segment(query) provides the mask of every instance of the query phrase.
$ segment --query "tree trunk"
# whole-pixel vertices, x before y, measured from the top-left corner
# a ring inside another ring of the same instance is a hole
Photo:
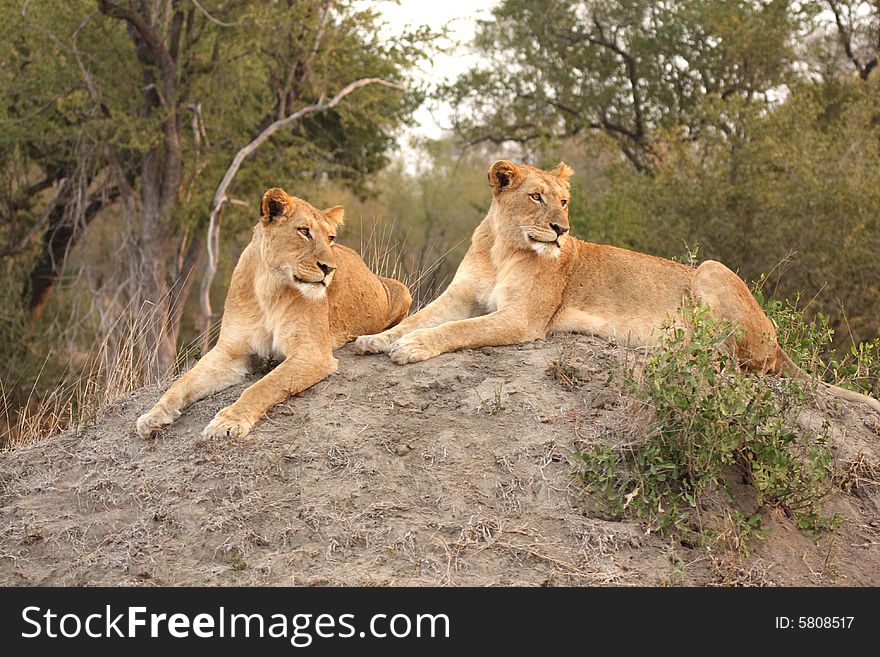
[[[185,15],[178,2],[153,3],[142,0],[136,3],[120,4],[106,0],[99,0],[99,9],[107,15],[126,22],[142,71],[144,95],[143,117],[162,116],[161,139],[141,160],[140,220],[137,227],[129,282],[131,306],[138,332],[141,356],[153,380],[161,379],[173,368],[176,358],[176,341],[184,299],[182,295],[188,288],[184,272],[180,270],[175,254],[173,215],[178,203],[182,169],[182,158],[180,141],[181,119],[178,79],[179,70],[178,61],[180,41]],[[190,258],[183,258],[187,262],[195,262]]]
[[[141,176],[141,203],[139,228],[135,251],[132,256],[135,267],[130,282],[131,307],[136,316],[136,323],[143,356],[151,366],[152,378],[160,378],[170,371],[175,361],[176,349],[170,323],[172,304],[172,288],[175,284],[175,268],[171,262],[173,250],[170,232],[163,215],[163,151],[158,147],[145,156]]]

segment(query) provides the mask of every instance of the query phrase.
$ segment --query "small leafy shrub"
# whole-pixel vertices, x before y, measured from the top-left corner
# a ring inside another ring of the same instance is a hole
[[[242,571],[247,570],[249,566],[246,559],[244,555],[240,550],[237,549],[232,552],[231,563],[232,569],[235,571]]]
[[[803,381],[788,378],[778,380],[779,391],[775,394],[766,377],[743,372],[735,365],[730,348],[734,329],[713,319],[704,306],[684,310],[689,328],[668,326],[666,339],[648,360],[640,377],[631,371],[626,376],[631,392],[655,411],[648,434],[635,443],[621,444],[602,443],[576,454],[576,472],[589,493],[597,493],[605,509],[617,517],[628,513],[646,520],[654,531],[675,532],[695,543],[725,540],[746,551],[749,537],[761,534],[761,515],[744,512],[736,505],[730,482],[743,478],[755,488],[757,506],[776,506],[795,518],[802,529],[817,532],[838,522],[822,512],[822,502],[831,488],[831,455],[825,435],[800,434],[790,425],[805,401],[807,390]]]

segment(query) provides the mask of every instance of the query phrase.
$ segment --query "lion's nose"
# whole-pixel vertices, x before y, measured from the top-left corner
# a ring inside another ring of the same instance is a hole
[[[563,227],[557,224],[551,223],[551,227],[559,237],[569,231],[569,227]]]
[[[319,269],[323,272],[325,276],[329,274],[336,269],[336,267],[321,262],[317,262]]]

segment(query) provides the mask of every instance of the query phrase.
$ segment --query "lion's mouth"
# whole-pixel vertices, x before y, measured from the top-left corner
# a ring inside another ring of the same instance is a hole
[[[535,238],[531,236],[528,236],[529,241],[540,244],[551,245],[551,244],[561,248],[561,244],[559,242],[559,238],[551,240],[544,240]]]
[[[327,277],[319,281],[311,281],[307,280],[294,276],[295,282],[302,284],[320,286],[326,287],[328,283],[327,281]]]

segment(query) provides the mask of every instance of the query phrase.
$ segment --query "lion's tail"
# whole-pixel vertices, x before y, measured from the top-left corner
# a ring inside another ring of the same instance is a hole
[[[808,380],[816,380],[820,385],[839,398],[856,403],[864,404],[872,408],[875,412],[880,413],[880,401],[870,396],[847,389],[815,379],[807,372],[798,366],[791,358],[781,347],[777,347],[777,373],[784,374],[796,378]]]

